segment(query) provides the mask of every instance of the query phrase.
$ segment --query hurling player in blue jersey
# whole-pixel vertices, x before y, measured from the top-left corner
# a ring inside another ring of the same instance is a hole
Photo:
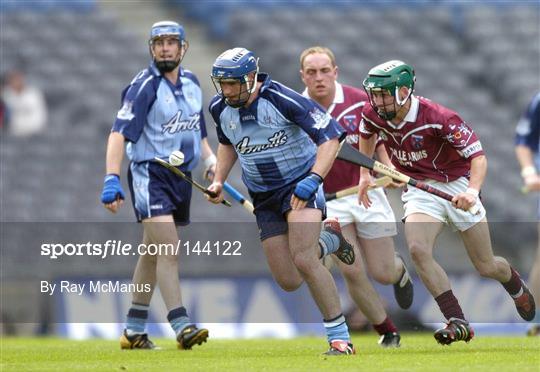
[[[128,183],[137,220],[143,224],[143,244],[170,244],[176,248],[178,240],[176,225],[188,225],[192,185],[180,179],[170,171],[152,161],[156,156],[166,160],[172,151],[181,150],[185,157],[180,169],[187,174],[196,166],[201,155],[208,170],[215,171],[215,156],[207,143],[205,123],[202,111],[202,93],[197,78],[189,71],[181,67],[180,63],[188,48],[183,27],[176,22],[162,21],[152,25],[149,46],[152,62],[149,67],[140,72],[122,93],[123,106],[118,113],[108,140],[106,160],[106,174],[101,200],[105,207],[114,213],[120,208],[125,197],[119,178],[125,143],[129,160]],[[140,255],[133,277],[133,282],[139,288],[150,289],[137,291],[132,294],[132,304],[127,315],[126,327],[120,340],[122,349],[151,349],[155,348],[145,332],[149,306],[155,285],[159,287],[168,312],[167,318],[176,334],[179,348],[186,349],[206,341],[209,330],[198,328],[191,322],[183,305],[178,277],[178,252],[161,252],[157,255],[150,255],[139,251]]]
[[[534,96],[516,127],[516,155],[521,167],[521,174],[527,191],[540,191],[540,177],[537,171],[540,167],[540,90]],[[531,292],[535,298],[540,298],[540,239],[537,245],[536,257],[529,275],[529,283]],[[529,329],[528,334],[534,336],[540,335],[540,312],[537,312],[534,321],[535,324]],[[537,217],[540,221],[540,200],[539,198],[538,213]],[[537,232],[540,234],[540,224]]]
[[[270,269],[277,283],[286,291],[294,291],[305,281],[324,318],[324,323],[330,348],[327,355],[345,355],[354,353],[347,326],[344,319],[335,283],[328,269],[324,267],[319,258],[330,253],[335,253],[343,261],[350,264],[354,262],[354,251],[332,224],[325,227],[321,234],[321,220],[326,211],[322,183],[335,158],[343,132],[338,124],[320,106],[283,85],[270,79],[267,74],[258,73],[258,61],[253,53],[243,48],[234,48],[223,53],[215,61],[212,71],[212,79],[218,92],[210,104],[210,111],[216,124],[219,143],[217,154],[218,159],[214,181],[209,189],[217,193],[217,197],[209,200],[215,203],[221,202],[223,184],[236,160],[240,160],[243,180],[252,198],[263,248]]]

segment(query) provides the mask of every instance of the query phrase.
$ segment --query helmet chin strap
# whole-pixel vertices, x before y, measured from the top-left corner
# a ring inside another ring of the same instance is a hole
[[[161,73],[167,73],[172,71],[179,65],[180,61],[181,60],[173,61],[167,61],[169,60],[161,61],[156,61],[154,58],[154,62],[156,66]]]
[[[253,82],[252,80],[252,85],[250,88],[250,82],[248,81],[246,82],[247,86],[248,89],[247,89],[250,94],[254,93],[255,90],[257,85],[257,81],[258,71],[256,71],[254,77]]]
[[[407,101],[411,95],[412,94],[412,90],[410,89],[408,89],[408,93],[406,97],[402,100],[400,100],[399,95],[399,89],[400,89],[396,84],[395,91],[395,99],[397,103],[399,106],[403,106]]]
[[[255,92],[257,85],[257,81],[259,69],[258,62],[259,59],[257,57],[256,62],[256,67],[255,74],[253,80],[253,84],[250,88],[250,85],[249,80],[246,79],[247,89],[248,87],[248,92],[251,94]],[[246,77],[248,76],[246,75],[245,75]]]

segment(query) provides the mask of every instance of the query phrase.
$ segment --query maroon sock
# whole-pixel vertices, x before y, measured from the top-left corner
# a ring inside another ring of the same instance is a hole
[[[398,331],[396,327],[388,315],[383,322],[377,325],[373,325],[373,328],[377,331],[379,335],[383,335],[387,333],[391,333],[395,332],[397,333]]]
[[[457,318],[465,320],[462,310],[459,304],[457,298],[453,294],[452,290],[448,290],[437,297],[435,299],[441,311],[447,320],[451,318]]]
[[[521,289],[522,288],[522,284],[519,273],[516,271],[511,267],[510,266],[511,272],[511,276],[509,281],[504,283],[501,283],[505,289],[510,295],[514,295],[518,293]]]

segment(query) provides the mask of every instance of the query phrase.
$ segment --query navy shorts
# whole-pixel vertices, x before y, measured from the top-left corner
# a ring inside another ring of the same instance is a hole
[[[145,219],[162,215],[173,215],[174,220],[177,225],[187,225],[190,221],[190,206],[192,187],[188,182],[180,178],[164,167],[156,163],[150,162],[132,163],[129,165],[128,176],[128,180],[131,196],[136,217],[139,222]],[[184,172],[187,176],[191,176],[190,172]]]
[[[291,208],[290,203],[297,181],[286,186],[272,191],[256,193],[250,191],[250,195],[253,201],[256,219],[259,230],[260,240],[263,241],[271,237],[286,234],[288,231],[288,226],[286,218],[286,214]],[[317,193],[309,200],[306,208],[312,208],[321,209],[323,216],[323,220],[326,216],[326,205],[322,186],[320,186]]]

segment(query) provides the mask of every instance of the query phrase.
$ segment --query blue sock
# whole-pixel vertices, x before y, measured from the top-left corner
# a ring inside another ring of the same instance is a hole
[[[127,314],[126,331],[128,335],[136,334],[140,334],[144,333],[145,329],[145,325],[148,317],[148,313],[149,305],[139,304],[133,302]]]
[[[171,326],[177,335],[188,325],[192,324],[187,314],[186,308],[182,306],[183,307],[176,308],[172,310],[168,313],[167,318],[171,325]]]
[[[350,337],[347,324],[346,324],[344,316],[341,313],[339,316],[333,319],[328,320],[324,319],[323,321],[327,336],[327,339],[329,343],[335,340],[341,340],[350,342]]]
[[[319,239],[320,255],[320,259],[330,254],[335,252],[339,249],[340,243],[339,237],[335,234],[328,231],[323,230],[320,235]]]

